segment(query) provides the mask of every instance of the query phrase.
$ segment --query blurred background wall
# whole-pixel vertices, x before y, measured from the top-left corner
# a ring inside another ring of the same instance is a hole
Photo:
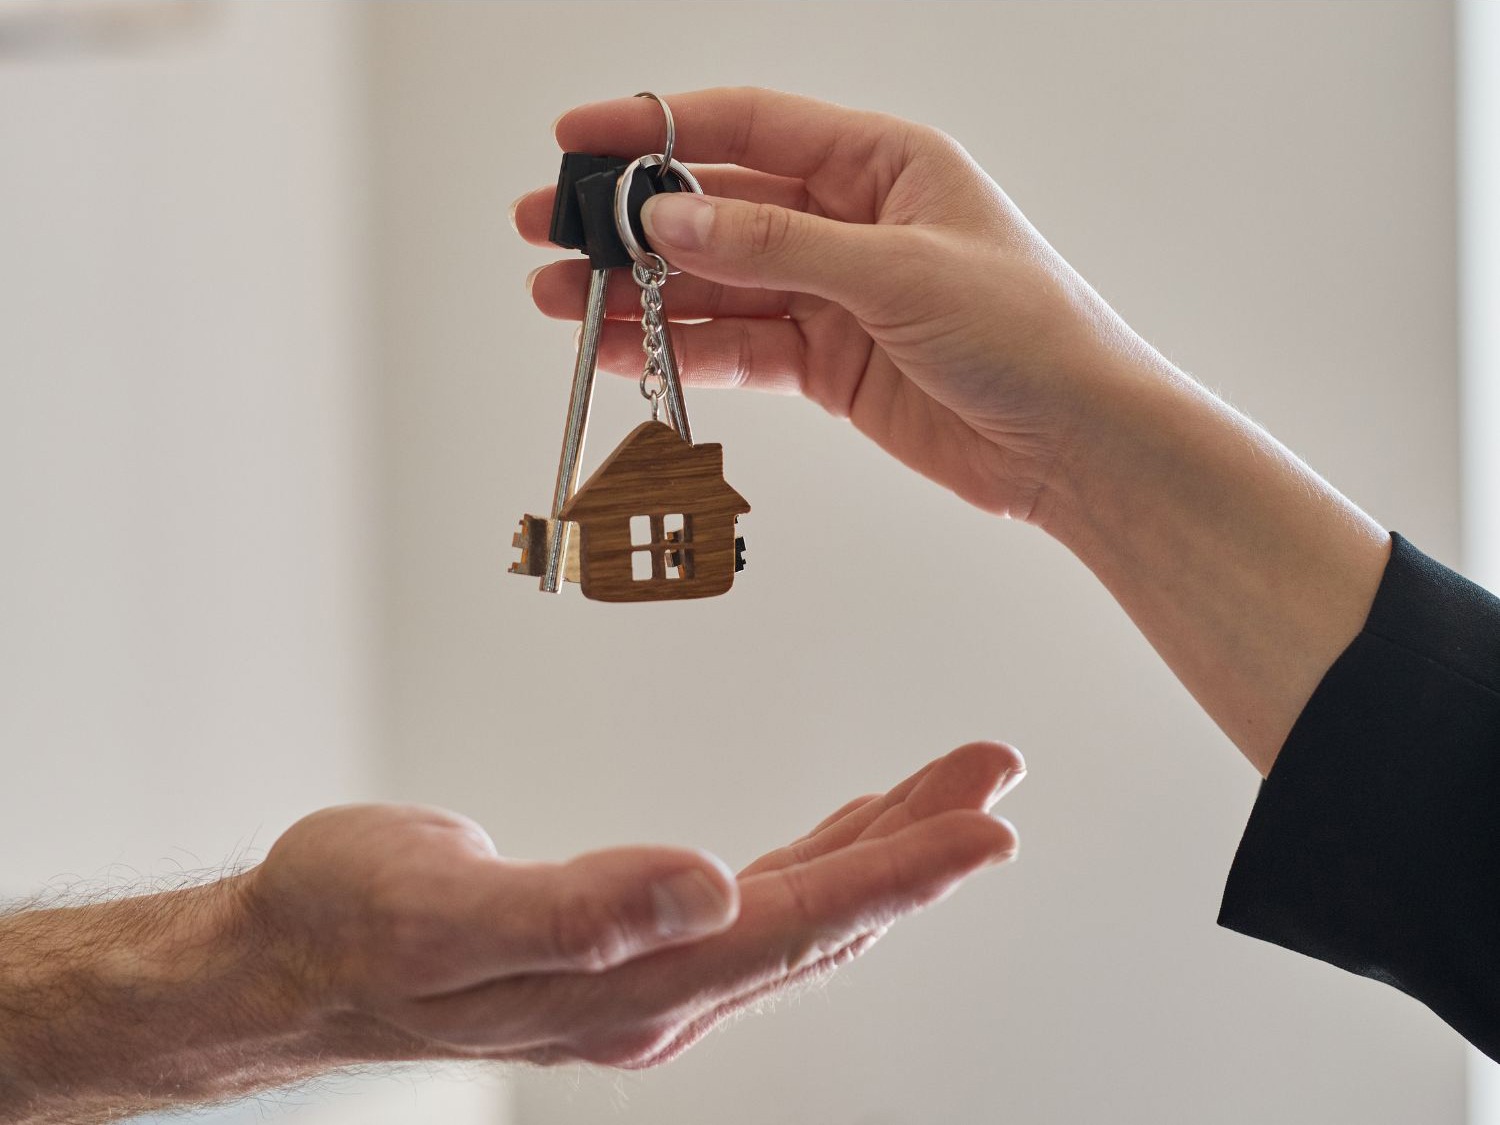
[[[605,607],[504,575],[514,519],[547,504],[567,397],[573,330],[536,315],[521,279],[549,256],[518,243],[505,218],[510,200],[556,174],[548,121],[585,99],[731,83],[777,86],[931,122],[960,138],[1056,245],[1150,341],[1269,427],[1376,516],[1445,561],[1459,561],[1453,10],[1449,3],[525,4],[218,6],[194,33],[126,53],[0,55],[0,502],[5,532],[0,882],[15,891],[115,861],[154,871],[183,852],[209,865],[318,804],[367,794],[439,802],[480,818],[508,853],[551,857],[635,839],[703,845],[738,864],[804,830],[832,808],[976,736],[1009,738],[1027,752],[1031,777],[1006,803],[1024,838],[1022,859],[903,927],[825,989],[718,1033],[670,1068],[630,1078],[571,1070],[518,1075],[507,1091],[452,1095],[442,1119],[530,1125],[975,1122],[1453,1123],[1464,1120],[1464,1046],[1431,1015],[1392,991],[1214,928],[1218,897],[1256,779],[1082,569],[1040,533],[988,519],[890,462],[844,425],[796,401],[699,392],[691,401],[696,432],[725,446],[727,478],[751,500],[749,568],[726,599],[677,606]],[[596,398],[590,465],[644,415],[629,383],[602,382]],[[415,1077],[360,1104],[405,1121],[431,1084]],[[669,661],[684,638],[714,655],[685,668]]]
[[[370,797],[383,770],[376,753],[379,616],[374,379],[370,367],[363,12],[343,5],[47,4],[0,5],[0,749],[0,899],[80,882],[86,891],[165,880],[257,857],[293,819],[322,805]],[[489,1110],[497,1096],[481,1086],[436,1083],[420,1095],[407,1083],[334,1083],[346,1098],[330,1110],[305,1097],[302,1113],[329,1122],[414,1107]],[[254,1104],[225,1116],[250,1122],[263,1113]]]
[[[336,800],[371,785],[372,585],[370,398],[360,302],[363,241],[362,111],[351,12],[318,6],[275,20],[249,10],[155,4],[134,25],[48,18],[66,8],[0,9],[0,508],[4,531],[0,589],[0,741],[6,760],[0,792],[5,884],[23,890],[66,870],[88,875],[110,861],[154,871],[164,856],[193,868],[268,841],[310,801]]]

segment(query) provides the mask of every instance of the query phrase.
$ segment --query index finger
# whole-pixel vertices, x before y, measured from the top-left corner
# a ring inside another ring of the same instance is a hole
[[[873,159],[885,153],[897,159],[913,126],[898,117],[853,109],[807,97],[758,88],[740,87],[664,95],[677,123],[674,159],[711,164],[726,163],[791,177],[813,180],[821,173],[835,172],[842,178],[868,175]],[[664,143],[663,111],[650,99],[635,97],[594,103],[569,111],[556,123],[555,136],[564,150],[623,156],[660,152]]]

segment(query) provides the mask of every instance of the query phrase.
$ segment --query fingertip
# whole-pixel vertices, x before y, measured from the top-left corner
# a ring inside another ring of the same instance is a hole
[[[987,810],[991,808],[1025,778],[1027,769],[1024,757],[1015,747],[1000,741],[982,740],[966,744],[949,753],[947,758],[954,766],[981,781],[988,781],[988,790],[980,808]]]
[[[733,869],[722,859],[712,852],[702,849],[688,849],[701,862],[703,874],[722,896],[738,910],[739,901],[739,886],[737,877]]]
[[[590,107],[600,103],[587,103],[569,108],[556,115],[551,125],[551,132],[556,142],[564,152],[573,150],[569,142],[569,137],[577,131],[571,127],[570,119],[581,112],[587,111]]]
[[[705,862],[711,871],[712,876],[719,881],[726,893],[734,897],[737,902],[738,888],[738,883],[733,870],[726,862],[713,853],[705,850],[698,850],[698,854]]]
[[[555,140],[564,151],[593,150],[594,141],[590,133],[589,119],[594,119],[593,132],[597,133],[599,125],[603,124],[606,117],[623,109],[628,115],[633,98],[613,98],[578,105],[564,111],[552,122],[552,132]]]
[[[972,870],[1008,862],[1019,853],[1019,833],[1011,821],[995,814],[971,809],[949,811],[904,831],[910,832],[920,829],[949,844],[948,861],[959,867]]]
[[[1027,769],[1023,765],[1006,770],[999,778],[991,792],[984,802],[983,808],[987,811],[991,809],[1004,797],[1019,785],[1025,778],[1027,774]]]
[[[704,937],[728,928],[738,918],[739,906],[738,883],[725,863],[710,853],[698,852],[699,864],[683,869],[655,882],[651,888],[657,935],[666,940]]]
[[[555,248],[555,244],[550,241],[552,214],[556,191],[555,186],[548,185],[525,193],[512,202],[509,213],[511,224],[522,239],[531,245]]]
[[[702,851],[680,847],[632,846],[585,854],[557,868],[539,870],[540,894],[546,905],[536,912],[541,924],[534,928],[552,963],[580,972],[599,973],[673,945],[695,941],[723,931],[737,921],[740,905],[738,885],[721,860]]]
[[[948,757],[956,759],[968,759],[990,764],[1002,771],[1023,770],[1027,767],[1022,753],[1008,743],[998,740],[981,739],[967,743],[950,752]]]
[[[989,816],[992,822],[1001,831],[994,836],[995,846],[992,856],[992,865],[998,865],[1012,862],[1018,857],[1020,845],[1019,833],[1014,824],[1006,818],[990,813]]]
[[[580,322],[585,314],[589,267],[587,259],[566,259],[546,263],[531,272],[527,279],[528,291],[537,309],[549,318]],[[637,351],[640,331],[637,327]]]
[[[647,199],[642,209],[642,220],[648,240],[654,245],[675,250],[691,252],[701,250],[708,246],[714,221],[716,203],[709,197],[689,192],[681,192],[657,195]]]

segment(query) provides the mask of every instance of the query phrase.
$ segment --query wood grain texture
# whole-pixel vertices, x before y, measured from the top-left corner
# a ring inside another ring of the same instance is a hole
[[[590,599],[615,602],[675,600],[720,595],[732,587],[735,571],[735,520],[751,507],[722,477],[722,447],[716,444],[690,445],[663,423],[651,421],[638,426],[587,480],[564,509],[563,518],[577,522],[581,535],[579,570],[583,593]],[[649,517],[650,538],[632,543],[631,518]],[[650,558],[650,577],[635,578],[632,557],[637,551]],[[665,518],[678,513],[685,517],[681,536],[667,537]]]

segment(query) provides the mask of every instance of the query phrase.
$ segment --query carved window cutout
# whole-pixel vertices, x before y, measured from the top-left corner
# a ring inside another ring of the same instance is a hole
[[[675,580],[694,577],[694,551],[692,547],[692,517],[683,513],[670,513],[665,515],[637,516],[631,518],[631,543],[632,579],[638,582]]]
[[[669,578],[691,578],[695,577],[692,525],[692,515],[668,515],[664,522],[664,536],[668,545],[665,562]]]

